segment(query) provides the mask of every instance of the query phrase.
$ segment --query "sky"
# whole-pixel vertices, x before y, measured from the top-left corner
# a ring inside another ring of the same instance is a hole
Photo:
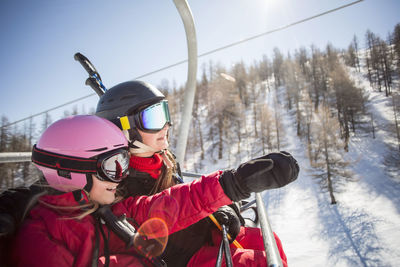
[[[110,1],[104,0],[1,0],[0,5],[0,116],[7,116],[10,123],[93,93],[84,83],[88,75],[72,56],[77,52],[81,52],[90,59],[100,73],[105,86],[109,88],[121,82],[134,79],[145,74],[187,59],[186,37],[182,21],[173,1],[143,0],[139,1],[123,0]],[[347,48],[355,34],[363,47],[365,31],[369,29],[384,39],[400,20],[400,0],[365,0],[357,4],[281,31],[270,34],[200,58],[198,64],[199,76],[205,63],[218,62],[227,68],[242,60],[248,65],[270,54],[275,46],[286,53],[302,46],[308,47],[313,44],[322,49],[330,42],[337,48]],[[199,54],[278,28],[352,2],[340,0],[250,0],[212,0],[192,1],[188,1],[194,18]],[[187,63],[140,79],[158,86],[167,80],[170,86],[184,84],[187,77]],[[49,113],[53,120],[62,115],[65,110],[71,110],[75,105],[81,114],[96,106],[97,95]]]

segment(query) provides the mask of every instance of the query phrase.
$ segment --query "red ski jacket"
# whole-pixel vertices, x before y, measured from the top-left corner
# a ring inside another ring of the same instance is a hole
[[[20,230],[14,244],[12,255],[13,266],[90,266],[92,259],[95,242],[95,223],[92,216],[87,216],[80,220],[70,218],[82,214],[83,210],[73,211],[56,207],[73,207],[78,205],[72,192],[59,195],[47,195],[40,198],[41,202],[33,209]],[[165,221],[170,234],[185,228],[214,212],[221,206],[233,203],[224,193],[219,183],[220,172],[215,172],[191,183],[177,185],[152,196],[130,197],[112,206],[113,214],[119,216],[124,214],[133,219],[140,225],[151,218],[159,218]],[[142,266],[140,259],[136,258],[132,252],[126,248],[126,244],[110,231],[108,242],[111,257],[110,266]],[[99,264],[104,254],[104,240],[100,234],[99,251]],[[107,234],[108,230],[103,225],[103,229]]]

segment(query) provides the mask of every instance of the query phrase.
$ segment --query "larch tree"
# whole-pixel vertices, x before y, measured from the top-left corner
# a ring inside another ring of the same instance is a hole
[[[352,174],[348,168],[349,162],[344,159],[340,135],[339,128],[339,123],[334,115],[332,115],[329,107],[325,105],[321,105],[315,117],[316,118],[313,122],[312,129],[312,136],[314,149],[313,150],[314,155],[313,156],[314,160],[310,161],[312,166],[318,171],[313,175],[322,189],[328,192],[331,200],[331,204],[336,204],[337,202],[334,193],[340,190],[340,185],[341,185],[349,180],[353,180]]]
[[[272,64],[275,82],[275,87],[277,88],[281,86],[284,82],[283,79],[283,67],[284,57],[280,51],[279,48],[275,47],[273,50],[273,60]]]

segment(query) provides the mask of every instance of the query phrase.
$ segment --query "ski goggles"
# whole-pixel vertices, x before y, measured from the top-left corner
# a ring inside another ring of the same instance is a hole
[[[126,116],[120,118],[120,122],[123,130],[128,130],[133,126],[144,132],[148,132],[152,133],[157,132],[163,129],[167,123],[170,125],[172,125],[169,111],[168,102],[167,100],[163,100],[155,104],[149,106],[139,112],[132,115]]]
[[[70,178],[69,172],[72,172],[97,175],[95,176],[100,180],[105,181],[109,181],[117,183],[121,182],[125,178],[127,177],[129,168],[129,154],[127,149],[121,148],[104,153],[94,158],[83,158],[63,155],[40,149],[34,145],[32,153],[32,161],[36,164],[45,167],[57,170],[59,175]]]
[[[130,158],[128,151],[125,149],[118,149],[99,155],[97,161],[97,176],[100,180],[107,181],[107,180],[118,183],[122,181],[122,179],[126,178],[128,174]]]

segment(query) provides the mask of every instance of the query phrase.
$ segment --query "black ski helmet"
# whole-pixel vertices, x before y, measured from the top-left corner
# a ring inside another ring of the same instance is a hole
[[[122,127],[119,118],[132,114],[148,106],[156,103],[166,98],[156,87],[148,83],[140,81],[128,81],[116,85],[105,92],[100,98],[98,102],[95,115],[107,119],[115,124],[122,129]],[[140,136],[135,128],[129,130],[129,133],[131,141],[137,140],[141,141]]]
[[[166,98],[156,87],[155,87],[148,83],[140,81],[128,81],[116,85],[105,92],[100,98],[97,105],[96,115],[107,119],[118,125],[119,118],[128,115],[130,115],[144,107],[158,102]]]

